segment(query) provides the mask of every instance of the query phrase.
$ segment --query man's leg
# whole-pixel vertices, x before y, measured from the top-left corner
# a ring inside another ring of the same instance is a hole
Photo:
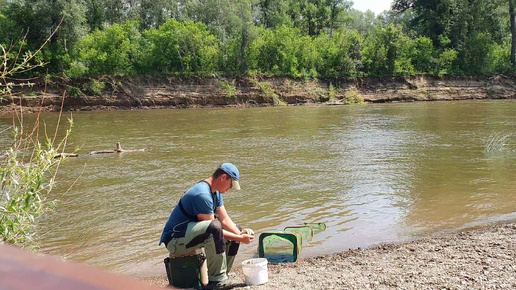
[[[226,257],[227,273],[228,273],[231,271],[233,264],[234,261],[238,251],[240,243],[235,241],[227,241],[226,247],[227,249]]]
[[[218,254],[216,250],[214,239],[211,237],[206,240],[204,245],[207,258],[208,274],[210,282],[220,282],[224,281],[228,279],[227,272],[226,256],[225,252]]]
[[[219,282],[227,279],[227,273],[225,249],[226,247],[223,237],[222,226],[218,220],[214,220],[210,221],[192,222],[189,223],[184,237],[171,240],[167,246],[167,248],[171,254],[182,255],[191,252],[200,247],[204,247],[207,258],[208,274],[210,281],[215,281]]]
[[[226,261],[227,268],[227,272],[228,274],[231,270],[233,265],[233,263],[238,252],[240,243],[235,241],[227,241],[226,244],[226,249],[227,249],[226,253],[226,257],[227,263]],[[239,225],[235,225],[239,231],[242,231],[242,229]]]
[[[184,233],[184,236],[179,238],[174,238],[168,243],[167,248],[171,254],[176,255],[183,255],[192,252],[196,249],[202,247],[204,241],[209,235],[206,234],[206,230],[208,227],[211,221],[203,221],[199,222],[192,222],[188,223],[187,228]],[[195,242],[201,239],[201,242]],[[194,241],[192,244],[192,239]]]

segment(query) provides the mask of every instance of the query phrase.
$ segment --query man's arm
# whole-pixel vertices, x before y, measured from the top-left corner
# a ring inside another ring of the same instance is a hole
[[[254,235],[251,235],[246,232],[242,232],[237,228],[235,224],[232,220],[227,213],[223,205],[217,208],[216,213],[218,214],[218,218],[222,225],[224,232],[224,238],[227,240],[232,240],[240,242],[247,244],[251,243],[254,239]]]
[[[198,214],[197,217],[199,221],[209,220],[213,220],[215,219],[214,214]]]

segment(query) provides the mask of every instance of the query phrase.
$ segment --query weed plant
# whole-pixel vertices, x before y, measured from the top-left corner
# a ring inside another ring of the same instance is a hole
[[[355,89],[351,89],[345,93],[343,100],[342,98],[342,103],[345,104],[363,104],[364,102],[364,97]]]
[[[58,145],[54,145],[55,137],[51,139],[46,135],[43,142],[39,142],[39,116],[30,133],[23,129],[23,117],[17,118],[12,128],[13,143],[7,148],[2,149],[0,157],[0,238],[1,242],[32,248],[34,243],[35,224],[39,216],[52,206],[54,202],[47,198],[55,183],[56,174],[60,163],[63,159],[55,157],[65,148],[67,138],[71,131],[72,120],[70,120],[70,128],[66,132],[65,136]]]
[[[233,80],[233,84],[226,81],[226,80],[222,80],[219,82],[222,88],[226,91],[226,95],[228,99],[231,99],[235,97],[236,89],[234,85],[234,81]]]
[[[49,194],[54,185],[58,167],[63,159],[56,157],[59,152],[63,152],[66,146],[67,139],[74,121],[69,120],[70,125],[60,142],[56,142],[61,115],[58,120],[53,138],[47,137],[46,128],[40,128],[40,115],[38,114],[34,123],[31,127],[25,125],[22,110],[13,117],[12,134],[12,143],[5,148],[0,148],[0,243],[16,244],[28,248],[34,248],[34,239],[35,227],[38,217],[54,203],[49,198]],[[16,86],[31,85],[21,81],[8,83],[7,79],[13,79],[17,74],[22,73],[43,65],[42,63],[34,64],[35,56],[41,51],[42,47],[34,53],[27,52],[21,56],[21,48],[17,54],[14,45],[6,49],[0,43],[0,99],[12,98],[12,88]],[[40,136],[40,131],[45,131],[44,135]],[[53,34],[46,40],[49,41]],[[23,40],[19,42],[23,45]]]

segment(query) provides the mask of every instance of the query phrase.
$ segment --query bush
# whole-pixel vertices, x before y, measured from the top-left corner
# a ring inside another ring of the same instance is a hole
[[[321,76],[330,77],[353,76],[357,75],[360,68],[361,53],[363,38],[357,31],[350,31],[343,29],[335,32],[332,37],[325,34],[320,35],[316,40],[316,45],[320,51],[322,59],[318,67],[318,71]]]
[[[52,189],[55,181],[55,170],[59,165],[62,159],[56,159],[59,148],[63,148],[70,130],[67,130],[66,136],[61,144],[56,147],[48,137],[43,145],[37,140],[37,135],[24,133],[21,126],[13,128],[14,136],[14,142],[12,146],[4,150],[0,158],[0,238],[2,242],[13,244],[20,244],[24,246],[31,246],[33,239],[36,218],[43,213],[53,203],[47,200],[48,194]],[[33,133],[39,129],[36,124]]]
[[[360,104],[364,103],[364,98],[356,89],[352,89],[346,92],[342,101],[343,104]]]
[[[106,85],[105,82],[96,80],[97,79],[90,79],[90,82],[87,84],[85,84],[85,92],[88,94],[93,95],[100,96],[102,95],[102,91],[104,90]]]
[[[419,73],[427,73],[435,71],[437,63],[436,58],[437,53],[431,39],[427,37],[420,36],[412,42],[411,56],[412,63],[416,72]]]
[[[299,29],[285,26],[281,26],[274,29],[261,29],[257,38],[248,45],[248,65],[250,70],[271,75],[300,77],[298,76],[317,77],[317,66],[322,60],[321,56],[311,37],[302,35]]]
[[[403,34],[401,30],[392,24],[388,25],[389,26],[376,28],[373,32],[368,35],[364,43],[362,64],[363,63],[365,73],[371,76],[379,77],[386,76],[411,74],[414,70],[411,63],[411,43],[409,38]]]
[[[511,43],[510,39],[501,44],[494,44],[490,53],[488,63],[492,63],[492,70],[497,73],[514,73],[510,59],[511,59]]]
[[[118,24],[105,28],[105,30],[97,30],[78,41],[72,52],[70,68],[65,72],[68,76],[73,77],[111,75],[128,75],[136,73],[136,65],[138,58],[140,35],[137,22],[127,22],[124,24]]]
[[[466,45],[461,52],[461,56],[464,61],[463,62],[461,67],[466,73],[471,74],[476,74],[487,73],[491,72],[491,63],[488,63],[488,57],[490,53],[492,47],[492,43],[491,36],[485,33],[475,33],[469,37],[466,42]]]
[[[153,28],[144,32],[145,49],[141,64],[141,73],[165,75],[180,73],[205,75],[215,73],[218,69],[218,63],[220,55],[219,41],[216,36],[212,35],[204,24],[190,21],[184,22],[179,22],[175,19],[171,19],[157,29]]]
[[[33,238],[36,219],[52,204],[47,200],[48,194],[53,188],[56,170],[62,159],[55,158],[59,150],[64,148],[71,129],[67,130],[65,136],[60,143],[56,145],[53,140],[46,136],[44,144],[40,144],[39,133],[39,115],[32,130],[27,130],[22,122],[23,118],[18,116],[19,123],[14,122],[13,131],[13,144],[7,148],[0,149],[0,241],[12,244],[21,244],[26,247],[30,246]],[[15,75],[20,72],[26,71],[35,67],[29,64],[40,50],[35,53],[23,56],[10,54],[0,43],[1,58],[0,65],[0,83],[6,86],[0,86],[0,97],[11,96],[11,89],[14,84],[7,82],[7,77]],[[73,124],[70,120],[70,129]]]

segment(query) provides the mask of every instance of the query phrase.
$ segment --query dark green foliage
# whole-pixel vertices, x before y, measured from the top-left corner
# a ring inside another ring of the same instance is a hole
[[[48,63],[43,70],[32,70],[27,76],[50,74],[77,77],[83,76],[145,74],[167,75],[171,74],[200,75],[212,74],[233,76],[259,73],[263,74],[300,77],[383,76],[418,74],[444,75],[448,74],[510,73],[515,71],[511,64],[509,0],[395,0],[391,11],[376,15],[370,11],[364,13],[350,8],[351,0],[183,0],[179,1],[105,0],[0,0],[0,44],[7,50],[16,51],[21,47],[21,54],[34,51],[49,38],[49,43],[33,62]],[[25,46],[11,47],[23,38]]]
[[[157,74],[164,75],[182,73],[187,74],[210,74],[215,72],[219,69],[217,65],[220,55],[220,50],[217,38],[209,32],[204,24],[192,22],[179,22],[174,19],[170,19],[163,25],[157,29],[153,28],[144,32],[145,39],[142,47],[143,53],[140,73]]]
[[[392,24],[385,27],[376,28],[368,37],[364,43],[363,56],[362,62],[366,73],[377,77],[393,75],[403,75],[413,73],[413,68],[411,62],[409,53],[410,49],[410,39],[403,34],[402,31]]]
[[[308,36],[303,36],[299,29],[283,26],[273,29],[261,29],[258,38],[249,44],[248,54],[249,58],[249,70],[261,73],[285,76],[316,76],[316,66],[322,59],[312,39]]]
[[[136,22],[128,22],[124,24],[116,24],[103,30],[97,30],[80,40],[76,45],[73,51],[72,56],[73,61],[70,65],[70,69],[66,71],[70,77],[95,76],[107,74],[111,75],[120,74],[120,75],[136,73],[136,68],[140,49],[139,42],[141,37]]]
[[[490,36],[484,33],[476,33],[467,38],[465,45],[465,49],[462,50],[462,57],[465,61],[461,67],[464,71],[470,73],[474,74],[478,74],[490,72],[490,67],[491,65],[487,62],[490,52],[492,46],[492,42]]]
[[[328,77],[351,76],[356,76],[361,69],[363,37],[356,31],[351,31],[344,29],[335,32],[332,37],[326,34],[322,35],[316,40],[318,49],[321,51],[321,55],[323,60],[318,67],[318,72],[322,75]]]
[[[433,1],[417,0],[395,0],[393,6],[396,11],[402,15],[407,13],[411,14],[410,27],[417,35],[428,37],[432,40],[436,48],[443,51],[453,49],[458,54],[452,70],[456,73],[468,74],[491,73],[501,72],[495,67],[504,67],[488,62],[493,60],[489,57],[493,49],[500,49],[506,36],[510,35],[509,10],[509,0],[472,0],[468,1],[460,0],[437,0]],[[442,47],[440,40],[443,36],[450,40],[446,47]]]

